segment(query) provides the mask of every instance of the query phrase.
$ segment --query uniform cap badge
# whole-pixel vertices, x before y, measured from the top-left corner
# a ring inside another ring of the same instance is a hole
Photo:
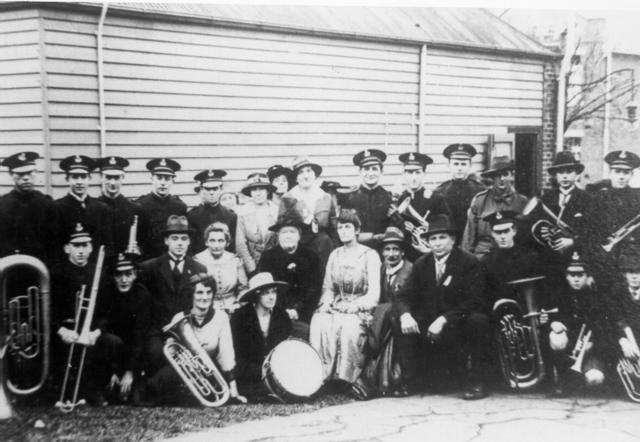
[[[366,157],[370,156],[370,154],[368,150],[366,148],[363,153],[364,157]]]
[[[622,151],[619,156],[620,159],[626,159],[627,155],[626,151]]]
[[[580,257],[577,251],[574,251],[572,255],[572,260],[576,261],[580,259]]]
[[[76,232],[81,232],[83,229],[81,224],[79,223],[77,223],[75,228]]]
[[[24,152],[18,155],[18,159],[21,161],[26,161],[26,156]]]
[[[81,163],[82,161],[79,155],[76,155],[74,159],[74,162],[77,163]]]
[[[162,166],[166,166],[167,164],[166,159],[162,158],[159,164]]]
[[[215,176],[214,175],[214,174],[213,170],[209,170],[208,172],[208,176],[211,177]]]
[[[414,161],[415,160],[415,156],[414,156],[413,152],[411,152],[408,157],[409,162],[410,161]]]
[[[110,157],[109,164],[111,165],[115,165],[116,163],[115,157],[111,156],[113,157]]]
[[[503,218],[502,214],[499,212],[497,212],[496,215],[496,219],[498,219],[498,220]]]

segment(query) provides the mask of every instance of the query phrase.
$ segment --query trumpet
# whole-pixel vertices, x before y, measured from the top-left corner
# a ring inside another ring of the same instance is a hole
[[[130,228],[128,245],[125,251],[125,254],[136,256],[140,256],[141,254],[137,241],[138,215],[134,215],[134,219]]]
[[[217,407],[223,405],[229,399],[230,393],[228,384],[216,366],[198,340],[193,329],[184,313],[180,313],[168,324],[163,327],[163,332],[171,336],[164,344],[163,351],[165,356],[191,392],[202,405],[208,407]]]
[[[639,227],[640,227],[640,213],[629,221],[617,230],[607,237],[607,239],[601,246],[604,251],[608,253],[612,251],[613,247],[629,235]]]
[[[531,234],[535,241],[544,246],[552,248],[555,240],[561,237],[575,238],[576,234],[575,230],[565,222],[561,220],[562,210],[558,216],[537,197],[532,197],[523,210],[522,215],[527,216],[531,214],[539,205],[544,212],[552,221],[543,218],[535,222],[531,228]]]
[[[16,395],[28,395],[40,390],[46,381],[49,372],[50,332],[50,280],[49,273],[45,265],[35,257],[26,255],[16,254],[0,259],[0,273],[1,289],[0,298],[2,313],[2,324],[0,324],[0,420],[10,419],[14,413],[5,391],[5,386],[12,393]],[[25,294],[9,298],[7,291],[7,277],[11,271],[17,271],[21,266],[33,269],[37,273],[38,285],[28,287]],[[33,382],[26,383],[12,380],[10,375],[5,378],[5,359],[19,370],[30,361],[35,361],[40,367]]]
[[[426,220],[430,213],[428,209],[423,217],[411,206],[411,197],[407,197],[398,205],[391,204],[388,213],[388,217],[401,221],[405,230],[410,233],[412,245],[417,248],[423,248],[430,249],[430,248],[422,236],[428,231],[429,224]]]
[[[633,402],[640,402],[640,360],[633,360],[623,356],[619,360],[616,367],[617,372],[628,396]],[[628,326],[624,329],[626,337],[640,355],[640,351],[632,330]]]
[[[571,357],[575,362],[570,368],[572,370],[579,373],[582,373],[583,364],[585,355],[590,343],[591,343],[592,332],[590,329],[585,335],[586,328],[586,324],[582,324],[582,326],[575,344]]]
[[[76,342],[70,344],[66,368],[61,391],[60,399],[56,402],[55,407],[66,413],[72,412],[76,406],[81,405],[87,402],[83,399],[78,400],[78,396],[83,372],[87,348],[91,343],[90,332],[96,305],[99,283],[104,260],[105,249],[103,244],[99,250],[93,281],[89,298],[85,297],[86,285],[83,285],[77,295],[76,301],[75,324],[75,332],[81,331]],[[82,346],[78,363],[74,360],[76,343]],[[75,377],[75,382],[71,391],[67,388],[71,386],[70,377]],[[82,319],[82,326],[80,329],[80,323]],[[81,317],[84,311],[84,318]]]

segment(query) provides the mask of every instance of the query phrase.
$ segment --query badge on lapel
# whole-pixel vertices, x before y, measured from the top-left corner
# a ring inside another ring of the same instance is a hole
[[[443,284],[444,287],[448,287],[451,282],[452,276],[450,275],[448,275]]]

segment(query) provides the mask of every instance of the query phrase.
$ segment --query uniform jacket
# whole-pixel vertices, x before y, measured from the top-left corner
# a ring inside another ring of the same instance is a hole
[[[434,256],[430,253],[419,258],[414,264],[408,283],[403,287],[398,295],[398,308],[399,316],[409,311],[419,324],[421,331],[425,332],[430,324],[442,314],[447,320],[448,327],[456,327],[472,312],[484,311],[482,296],[484,282],[482,276],[479,260],[474,256],[458,248],[454,247],[447,261],[445,271],[440,283],[436,281]]]
[[[413,268],[413,264],[405,259],[404,259],[401,267],[397,272],[393,274],[392,278],[388,281],[387,274],[387,267],[384,263],[381,267],[381,290],[380,303],[390,302],[395,303],[397,302],[397,297],[403,287],[407,285]]]
[[[298,247],[292,255],[287,253],[278,245],[273,248],[264,252],[258,266],[258,272],[268,272],[272,274],[275,280],[289,282],[289,289],[278,296],[278,305],[284,309],[295,309],[298,313],[300,319],[308,324],[320,298],[320,288],[322,283],[319,259],[316,253],[306,248]]]
[[[211,205],[202,204],[190,209],[187,215],[190,227],[194,229],[194,233],[192,236],[192,241],[190,249],[192,254],[198,253],[206,248],[205,242],[203,236],[204,232],[209,225],[215,222],[222,222],[228,225],[230,232],[232,243],[228,245],[227,250],[231,251],[235,251],[235,240],[237,219],[237,215],[219,204]]]
[[[111,216],[111,230],[115,248],[114,252],[115,254],[124,252],[128,246],[129,240],[130,230],[134,220],[134,216],[138,215],[138,223],[136,231],[136,240],[141,251],[143,257],[149,258],[156,255],[147,255],[145,247],[149,247],[151,230],[149,220],[139,204],[132,202],[122,195],[118,195],[115,199],[102,195],[97,199],[104,203],[109,209]]]
[[[151,192],[137,199],[136,202],[141,208],[150,227],[150,231],[148,235],[146,244],[139,244],[145,256],[150,257],[156,257],[163,253],[166,249],[163,236],[162,231],[166,226],[167,218],[171,215],[186,215],[187,207],[185,203],[177,196],[171,195],[165,198],[162,198]]]
[[[478,193],[485,190],[485,185],[470,177],[463,180],[449,180],[442,183],[434,190],[433,195],[442,197],[445,201],[451,212],[455,227],[456,225],[458,242],[460,242],[464,233],[467,219],[467,213],[473,197]]]
[[[574,238],[576,243],[584,241],[586,235],[589,222],[588,218],[592,210],[592,198],[587,192],[581,189],[574,187],[562,213],[560,219],[571,227],[578,235]],[[559,204],[559,196],[560,192],[558,188],[554,188],[543,194],[541,200],[556,216],[560,215],[561,211]]]
[[[231,322],[236,361],[236,377],[253,382],[260,382],[262,363],[271,350],[281,342],[289,337],[292,327],[291,320],[285,311],[276,306],[273,310],[266,339],[263,335],[254,305],[250,303],[237,310],[232,317]]]
[[[362,223],[361,232],[375,233],[383,233],[389,224],[389,219],[387,213],[392,200],[391,193],[380,186],[370,189],[361,185],[354,191],[344,196],[341,203],[342,207],[356,210]]]
[[[41,260],[46,264],[52,264],[54,256],[60,252],[55,249],[59,242],[55,240],[58,233],[57,213],[52,199],[38,191],[20,192],[13,190],[0,198],[0,257],[8,256],[17,252],[35,257]]]
[[[174,288],[170,259],[168,253],[164,253],[160,256],[141,263],[141,282],[145,284],[152,296],[151,305],[151,334],[159,333],[160,329],[170,321],[176,313],[190,310],[192,306],[193,288],[189,282],[189,278],[194,274],[207,272],[207,268],[190,257],[186,256],[179,285]]]
[[[244,264],[247,274],[252,274],[255,270],[262,254],[266,250],[273,247],[276,242],[276,234],[267,228],[276,223],[278,215],[278,206],[267,200],[267,206],[266,210],[260,210],[252,203],[247,204],[247,209],[238,216],[236,231],[236,250],[238,255]]]

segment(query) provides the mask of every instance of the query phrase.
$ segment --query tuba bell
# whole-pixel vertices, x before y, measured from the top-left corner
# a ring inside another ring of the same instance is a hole
[[[616,367],[617,372],[628,396],[633,402],[640,402],[640,361],[627,358],[623,356],[619,360]],[[630,343],[638,350],[638,346],[634,336],[633,332],[629,327],[625,327],[625,334]]]
[[[198,340],[192,327],[189,322],[189,317],[180,312],[169,324],[163,327],[163,333],[171,335],[164,344],[163,351],[165,356],[194,396],[204,407],[217,407],[223,405],[229,398],[230,393],[228,384],[216,366]]]
[[[517,301],[510,299],[501,299],[496,302],[493,307],[494,314],[500,318],[496,336],[499,358],[504,378],[511,389],[525,389],[532,388],[543,380],[545,373],[538,328],[539,315],[543,313],[555,313],[558,309],[536,311],[534,282],[543,279],[544,275],[511,281],[507,283],[515,287],[528,312],[524,314],[521,306]]]
[[[2,321],[0,328],[0,420],[8,419],[13,416],[13,411],[4,388],[16,395],[29,395],[42,388],[48,376],[49,368],[50,334],[50,281],[48,269],[40,260],[32,256],[18,254],[0,258],[0,268]],[[20,267],[30,268],[38,274],[38,285],[28,287],[25,294],[9,297],[7,290],[8,274]],[[11,379],[11,374],[5,378],[5,363],[16,366],[16,372],[32,369],[32,360],[40,367],[33,381],[24,383]]]

